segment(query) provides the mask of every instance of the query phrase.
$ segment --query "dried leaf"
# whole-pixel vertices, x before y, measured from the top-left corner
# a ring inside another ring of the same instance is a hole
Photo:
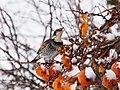
[[[88,23],[89,22],[85,21],[79,26],[81,26],[82,36],[83,37],[87,34],[88,30]]]
[[[64,46],[64,51],[65,51],[69,50],[69,46],[67,45]]]
[[[116,86],[117,86],[117,81],[112,79],[113,80],[108,80],[106,76],[107,75],[104,75],[102,81],[102,85],[108,89],[108,90],[117,90]],[[115,89],[115,88],[116,88],[116,89]]]
[[[55,68],[54,64],[50,66],[49,71],[50,75],[49,73],[49,78],[51,79],[56,77],[59,73],[59,71],[57,70],[53,70],[54,66]]]
[[[59,76],[53,83],[53,86],[54,90],[64,90],[62,83],[63,83],[64,77],[63,76]]]
[[[65,67],[70,67],[71,66],[70,59],[69,57],[64,54],[63,54],[62,58],[61,58]]]
[[[82,18],[83,20],[87,20],[88,16],[88,14],[83,14],[79,17]]]
[[[46,70],[43,70],[39,65],[35,70],[37,75],[41,77],[44,81],[48,81],[49,80],[49,76],[47,74]]]
[[[117,78],[120,78],[120,69],[118,65],[120,64],[120,62],[116,62],[112,65],[111,69],[116,75]]]
[[[100,73],[103,73],[105,70],[103,66],[101,64],[98,69],[99,74]]]
[[[92,80],[86,78],[85,73],[85,68],[83,71],[82,69],[78,75],[78,80],[82,87],[83,85],[83,87],[86,86],[90,86],[92,84]]]
[[[80,25],[80,29],[82,32],[82,37],[83,37],[87,34],[88,28],[88,24],[87,20],[88,16],[87,14],[83,14],[79,17],[83,19],[82,25],[81,23]]]
[[[64,88],[64,90],[71,90],[70,85],[71,87],[72,83],[68,83]]]

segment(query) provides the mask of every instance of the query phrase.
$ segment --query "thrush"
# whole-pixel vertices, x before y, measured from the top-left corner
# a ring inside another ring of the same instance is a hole
[[[37,56],[30,62],[35,63],[39,60],[40,60],[41,57],[43,57],[45,61],[45,63],[49,63],[53,61],[55,57],[59,54],[58,49],[59,47],[63,47],[63,43],[61,39],[62,34],[64,30],[64,28],[60,28],[55,30],[51,39],[49,39],[42,43],[37,53]]]

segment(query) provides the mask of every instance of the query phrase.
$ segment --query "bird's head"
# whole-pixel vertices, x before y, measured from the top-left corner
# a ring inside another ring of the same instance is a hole
[[[53,39],[57,42],[62,42],[61,37],[64,30],[64,27],[58,29],[56,29],[53,34],[52,39]]]

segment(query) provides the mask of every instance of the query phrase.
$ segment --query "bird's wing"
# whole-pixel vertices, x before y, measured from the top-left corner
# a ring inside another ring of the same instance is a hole
[[[47,40],[41,44],[41,45],[37,53],[38,55],[41,50],[42,49],[44,49],[48,44],[49,43],[52,41],[53,41],[53,39],[49,39]]]
[[[46,47],[46,45],[52,41],[52,39],[49,39],[45,41],[45,43],[44,41],[40,47],[42,49]]]
[[[31,63],[35,63],[41,58],[40,55],[37,55],[31,62]]]

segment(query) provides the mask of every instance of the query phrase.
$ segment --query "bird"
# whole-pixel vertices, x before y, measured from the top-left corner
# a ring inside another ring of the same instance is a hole
[[[42,43],[39,49],[38,49],[36,57],[31,61],[31,63],[35,63],[43,57],[45,61],[45,64],[48,64],[53,61],[55,57],[59,54],[58,49],[59,48],[63,47],[63,41],[61,39],[64,29],[64,27],[61,28],[57,29],[56,29],[53,34],[52,37],[53,38],[48,39]]]

